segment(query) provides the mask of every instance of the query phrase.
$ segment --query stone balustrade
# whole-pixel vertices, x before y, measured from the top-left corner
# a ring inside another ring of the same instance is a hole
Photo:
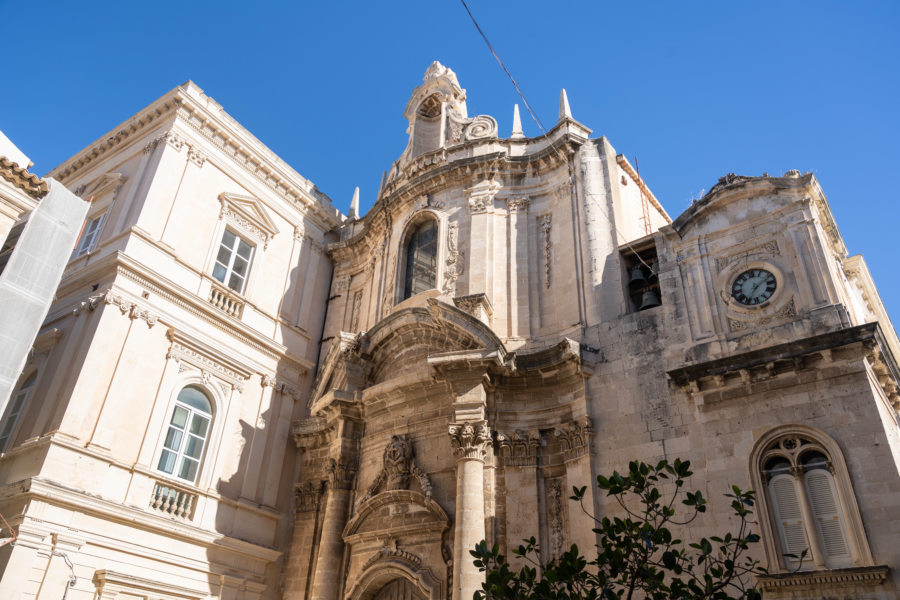
[[[170,483],[165,483],[157,481],[154,486],[150,499],[150,508],[161,513],[178,518],[188,520],[192,520],[197,498],[197,494],[191,492],[186,489],[175,486]]]
[[[210,290],[209,302],[214,306],[229,315],[236,318],[240,318],[243,312],[244,304],[238,297],[225,288],[217,285],[213,284]]]

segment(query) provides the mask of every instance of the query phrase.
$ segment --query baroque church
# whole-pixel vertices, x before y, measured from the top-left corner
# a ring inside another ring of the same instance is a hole
[[[726,532],[732,509],[722,494],[734,484],[757,492],[755,555],[769,571],[757,581],[766,598],[887,600],[900,594],[900,454],[898,340],[862,257],[849,256],[816,177],[791,170],[780,176],[727,176],[673,220],[624,156],[574,118],[564,92],[556,125],[541,137],[525,137],[516,112],[510,137],[501,137],[493,116],[468,116],[466,93],[451,70],[434,62],[406,104],[409,144],[382,179],[374,207],[342,215],[313,184],[287,165],[190,81],[176,88],[47,174],[92,203],[81,235],[0,425],[0,510],[16,537],[0,549],[0,599],[135,600],[469,600],[482,578],[467,552],[483,538],[507,551],[533,535],[549,557],[576,543],[588,556],[596,542],[593,520],[567,499],[573,486],[587,486],[587,505],[599,516],[618,510],[591,482],[633,460],[690,459],[696,473],[688,484],[709,498],[709,512],[678,534],[688,540]],[[15,193],[0,191],[3,234],[47,193],[39,178],[4,159],[0,173]]]

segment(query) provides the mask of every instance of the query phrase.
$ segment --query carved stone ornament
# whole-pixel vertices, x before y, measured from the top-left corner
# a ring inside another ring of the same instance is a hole
[[[358,468],[355,464],[342,461],[338,461],[332,458],[327,460],[325,470],[328,475],[328,483],[333,489],[352,490],[355,480]]]
[[[298,483],[295,487],[295,508],[296,512],[312,512],[319,508],[324,488],[324,481],[310,481],[303,483]]]
[[[507,201],[507,209],[509,213],[527,212],[529,206],[530,200],[526,197],[517,197],[515,198],[509,198]]]
[[[116,306],[120,311],[122,315],[128,316],[131,320],[138,319],[145,321],[149,329],[151,328],[159,321],[159,315],[153,313],[148,309],[136,303],[131,301],[123,295],[117,294],[110,290],[91,296],[84,302],[80,303],[74,311],[76,315],[86,309],[93,311],[99,306],[103,304]]]
[[[754,259],[775,256],[780,254],[780,250],[777,241],[771,240],[763,244],[727,257],[716,258],[716,268],[718,273],[733,264],[746,262]]]
[[[484,181],[467,190],[467,203],[470,214],[476,214],[486,212],[492,205],[494,198],[501,188],[500,184],[491,180],[489,181]]]
[[[759,328],[770,324],[775,321],[795,317],[797,313],[793,296],[788,302],[774,313],[766,317],[762,318],[747,320],[737,319],[730,317],[727,318],[730,331],[744,331]]]
[[[484,460],[491,440],[490,429],[484,423],[459,423],[450,425],[448,432],[450,436],[451,446],[455,455],[458,459],[465,458]]]
[[[556,558],[560,557],[563,553],[565,549],[565,505],[563,501],[563,484],[559,478],[550,481],[547,490],[548,519],[551,557]]]
[[[540,216],[539,222],[542,238],[544,265],[544,271],[545,287],[549,290],[551,283],[551,261],[552,255],[551,234],[552,218],[550,214]]]
[[[364,564],[363,571],[366,571],[370,567],[377,562],[392,559],[397,559],[412,566],[416,570],[422,567],[422,559],[413,553],[401,548],[398,540],[392,539],[386,544]]]
[[[215,353],[208,350],[203,352],[185,339],[183,335],[172,329],[168,329],[167,336],[171,343],[170,347],[166,355],[167,360],[174,360],[179,366],[179,372],[184,372],[185,366],[189,365],[204,374],[204,380],[209,379],[213,376],[225,382],[234,390],[243,392],[248,374],[238,372],[235,368],[227,365],[227,361],[224,357],[220,359],[214,358]]]
[[[538,461],[538,455],[541,444],[541,437],[538,430],[531,430],[527,431],[517,430],[513,433],[508,435],[500,432],[497,433],[497,443],[501,462],[504,467],[511,467],[536,466]]]
[[[488,138],[497,137],[498,126],[496,121],[493,117],[486,115],[479,115],[471,119],[464,132],[464,137],[466,141]]]
[[[449,296],[455,296],[457,281],[463,270],[463,262],[461,258],[461,254],[458,249],[458,225],[455,221],[448,224],[447,241],[448,256],[446,260],[446,267],[444,270],[444,284],[442,290],[443,293]]]
[[[207,156],[201,152],[193,145],[173,131],[168,131],[150,141],[143,149],[143,153],[149,153],[156,149],[159,145],[164,143],[170,146],[179,152],[185,147],[188,151],[188,159],[201,168],[207,159]]]
[[[431,498],[432,486],[427,474],[415,463],[413,446],[407,435],[392,435],[383,453],[383,465],[381,470],[367,490],[361,501],[367,500],[381,491],[404,490],[409,489],[409,481],[411,476],[416,478],[426,498]]]
[[[581,456],[589,452],[593,430],[591,419],[585,415],[579,419],[568,424],[554,428],[554,435],[558,440],[562,447],[564,460],[568,461]]]
[[[255,197],[224,192],[218,196],[221,205],[220,218],[225,220],[249,237],[254,239],[266,249],[269,242],[279,231],[275,224],[259,200]]]
[[[362,311],[362,298],[363,294],[362,290],[358,290],[354,293],[351,311],[351,316],[350,331],[356,333],[359,329],[360,316]]]

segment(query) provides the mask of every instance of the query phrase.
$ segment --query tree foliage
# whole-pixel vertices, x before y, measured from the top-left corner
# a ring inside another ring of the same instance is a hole
[[[470,554],[486,577],[481,590],[475,593],[475,600],[578,599],[717,600],[731,598],[754,600],[762,597],[758,590],[747,585],[753,575],[765,572],[748,553],[750,545],[759,541],[759,536],[750,531],[754,493],[733,486],[727,496],[738,522],[736,532],[688,543],[676,538],[670,528],[686,526],[707,510],[707,501],[699,491],[691,492],[684,489],[686,479],[691,476],[690,462],[677,459],[670,463],[664,460],[654,466],[638,461],[632,461],[626,474],[615,472],[609,477],[598,476],[597,485],[618,503],[622,516],[596,518],[584,506],[586,488],[574,488],[572,497],[595,522],[599,542],[594,560],[586,559],[575,545],[554,559],[544,560],[539,545],[533,536],[511,552],[525,559],[525,564],[517,571],[508,563],[496,544],[492,547],[482,540]]]

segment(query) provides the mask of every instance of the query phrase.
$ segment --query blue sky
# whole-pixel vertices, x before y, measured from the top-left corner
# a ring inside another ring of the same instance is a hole
[[[644,177],[673,218],[725,174],[780,174],[789,169],[814,172],[822,184],[850,253],[863,253],[894,321],[900,319],[897,253],[898,188],[894,176],[900,157],[896,140],[900,137],[900,2],[611,2],[468,0],[470,7],[545,124],[555,123],[560,87],[567,89],[574,116],[632,160],[636,155]],[[175,86],[191,78],[247,128],[346,211],[354,186],[360,186],[362,211],[372,205],[380,177],[406,146],[404,106],[432,59],[455,70],[468,94],[468,114],[489,114],[498,119],[502,136],[509,133],[516,92],[488,51],[458,0],[373,2],[23,2],[0,1],[0,31],[8,57],[6,83],[0,90],[0,128],[36,163],[33,170],[43,174]],[[539,134],[523,111],[525,134]]]

